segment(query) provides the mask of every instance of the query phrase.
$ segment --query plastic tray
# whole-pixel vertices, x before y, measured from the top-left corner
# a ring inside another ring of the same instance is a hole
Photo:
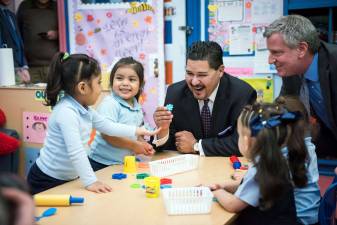
[[[210,213],[213,200],[213,194],[208,187],[188,187],[186,188],[179,188],[163,189],[162,192],[166,210],[169,215],[176,215],[197,214],[205,214]]]
[[[150,172],[153,176],[163,177],[191,170],[196,169],[198,168],[199,156],[197,155],[186,154],[184,155],[176,156],[160,160],[149,162]]]

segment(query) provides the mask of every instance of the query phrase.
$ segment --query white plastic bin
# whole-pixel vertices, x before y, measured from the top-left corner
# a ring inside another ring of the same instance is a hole
[[[186,188],[178,188],[164,189],[162,190],[165,207],[168,215],[175,215],[196,214],[205,214],[210,213],[213,200],[213,194],[208,187],[188,187]]]
[[[150,171],[151,175],[161,177],[167,176],[195,169],[199,168],[198,167],[199,155],[186,154],[184,155],[176,156],[160,160],[153,161],[149,163]]]

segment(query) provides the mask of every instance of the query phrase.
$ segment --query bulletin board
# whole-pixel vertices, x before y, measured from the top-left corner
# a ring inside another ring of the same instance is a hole
[[[139,101],[142,105],[144,112],[145,120],[150,126],[154,127],[152,116],[155,109],[158,105],[163,104],[165,91],[164,49],[163,26],[163,0],[153,0],[137,1],[122,3],[89,3],[92,2],[109,2],[111,1],[65,0],[66,29],[68,34],[67,39],[67,44],[71,53],[83,53],[95,58],[99,61],[102,69],[103,87],[106,91],[109,89],[109,78],[110,72],[113,66],[120,58],[131,56],[142,63],[144,67],[145,77],[145,87]]]
[[[230,74],[248,80],[256,86],[269,87],[263,89],[259,88],[259,91],[265,92],[260,95],[265,96],[264,101],[273,101],[273,95],[274,81],[273,76],[276,72],[274,65],[268,65],[268,57],[269,53],[266,44],[266,39],[262,36],[266,26],[276,19],[283,15],[283,0],[206,0],[206,39],[219,43],[223,50],[224,54],[223,60],[225,67],[225,71]]]

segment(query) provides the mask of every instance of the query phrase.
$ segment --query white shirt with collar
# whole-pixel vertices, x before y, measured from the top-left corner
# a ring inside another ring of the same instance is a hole
[[[208,98],[209,102],[208,101],[208,105],[210,112],[211,116],[212,114],[213,108],[215,100],[219,86],[220,82],[219,82],[216,87]],[[164,145],[167,141],[169,137],[169,133],[164,137],[162,138],[157,140],[157,138],[154,139],[153,144],[154,144],[158,147]],[[198,142],[198,148],[200,156],[205,156],[204,151],[202,147],[202,140],[201,138]],[[198,100],[199,108],[199,113],[201,113],[202,108],[204,105],[204,100]]]

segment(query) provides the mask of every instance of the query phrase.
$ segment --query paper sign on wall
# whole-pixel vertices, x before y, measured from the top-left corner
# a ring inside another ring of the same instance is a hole
[[[241,78],[248,83],[256,90],[257,94],[257,101],[260,102],[272,102],[273,100],[273,85],[274,87],[273,81],[270,76],[266,78]]]
[[[33,143],[43,143],[46,135],[48,118],[49,118],[50,114],[49,113],[29,112],[23,112],[23,138],[24,142]]]

